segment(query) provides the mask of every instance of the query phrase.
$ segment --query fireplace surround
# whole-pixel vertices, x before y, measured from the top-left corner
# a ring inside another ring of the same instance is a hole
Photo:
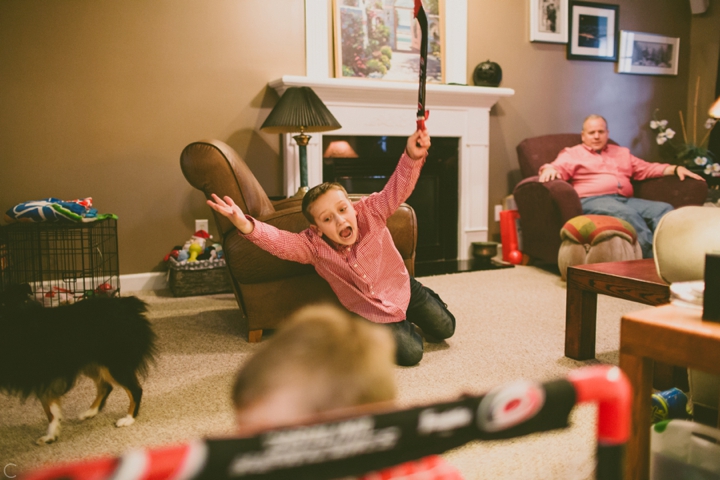
[[[458,139],[458,190],[457,255],[460,260],[472,259],[472,242],[488,241],[489,190],[488,185],[489,157],[489,116],[491,107],[501,98],[512,96],[515,92],[509,88],[467,86],[467,0],[445,0],[444,22],[445,48],[444,64],[446,84],[428,83],[426,89],[426,107],[430,114],[427,127],[432,137],[449,137]],[[268,83],[281,96],[288,87],[307,86],[313,89],[343,127],[330,133],[334,136],[394,136],[407,137],[414,131],[417,106],[418,84],[414,82],[398,82],[353,78],[331,78],[329,73],[331,58],[329,4],[321,0],[306,0],[306,76],[285,75]],[[284,193],[290,197],[299,188],[299,150],[291,134],[283,134],[281,140],[284,177]],[[313,134],[307,147],[309,185],[315,185],[323,182],[323,134]]]

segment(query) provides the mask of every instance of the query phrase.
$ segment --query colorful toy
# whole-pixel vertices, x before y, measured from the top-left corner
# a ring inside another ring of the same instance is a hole
[[[197,230],[191,237],[188,241],[184,243],[183,249],[188,250],[190,246],[194,243],[198,244],[204,249],[207,241],[213,237],[209,233],[204,230]]]
[[[206,246],[207,242],[213,237],[204,230],[197,230],[183,246],[177,245],[163,258],[166,263],[171,257],[176,259],[178,263],[193,262],[200,260],[213,260],[223,258],[222,246],[218,243]]]
[[[42,290],[35,292],[35,297],[38,302],[43,304],[44,307],[49,307],[66,304],[73,304],[77,300],[75,292],[71,290],[56,286],[52,286],[48,291],[42,291]]]
[[[113,288],[109,283],[104,283],[95,288],[95,293],[101,295],[106,295],[111,292],[112,292]]]
[[[182,251],[182,246],[178,245],[174,246],[172,250],[163,258],[165,262],[169,261],[170,257],[177,259],[178,259],[179,253],[181,249]]]
[[[193,243],[189,246],[188,250],[189,254],[189,258],[186,260],[189,262],[193,262],[197,261],[197,258],[199,254],[203,253],[204,249],[199,243]]]

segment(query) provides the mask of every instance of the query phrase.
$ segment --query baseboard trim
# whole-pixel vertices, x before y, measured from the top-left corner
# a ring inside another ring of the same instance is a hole
[[[148,272],[146,273],[119,275],[121,290],[121,292],[128,292],[148,290],[162,290],[168,288],[167,277],[167,272]]]

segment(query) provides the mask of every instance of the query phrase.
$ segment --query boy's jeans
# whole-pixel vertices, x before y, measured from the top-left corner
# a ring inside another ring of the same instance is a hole
[[[406,319],[400,322],[385,324],[392,330],[397,346],[396,363],[402,366],[411,366],[419,363],[423,355],[423,338],[415,331],[415,324],[423,331],[428,341],[439,342],[453,335],[456,323],[455,318],[449,311],[444,303],[436,293],[423,285],[411,276],[410,280],[411,296],[406,315]]]

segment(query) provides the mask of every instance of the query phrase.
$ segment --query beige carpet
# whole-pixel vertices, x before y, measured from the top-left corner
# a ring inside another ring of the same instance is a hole
[[[44,434],[47,424],[41,407],[35,399],[22,403],[18,399],[0,395],[0,465],[15,464],[17,469],[30,469],[39,465],[107,454],[119,454],[132,447],[166,445],[197,437],[221,435],[233,432],[229,390],[235,370],[258,346],[246,343],[237,322],[239,311],[231,294],[173,299],[168,293],[137,293],[150,304],[150,316],[159,339],[160,359],[145,382],[142,407],[135,425],[117,429],[113,423],[124,414],[128,404],[124,392],[113,391],[104,410],[95,418],[81,423],[75,418],[88,407],[94,395],[94,385],[85,378],[65,397],[63,429],[58,443],[40,447],[34,445],[34,440]],[[522,378],[542,381],[563,376],[571,369],[591,362],[575,362],[563,357],[565,301],[565,284],[555,275],[534,267],[520,266],[510,269],[474,272],[420,278],[421,282],[438,291],[458,319],[456,334],[444,344],[427,345],[424,360],[417,366],[397,369],[400,405],[407,406],[454,398],[463,393],[484,393],[493,387]],[[467,479],[593,479],[595,415],[593,406],[582,406],[573,412],[571,429],[497,442],[475,442],[444,454],[445,458],[462,471]],[[627,312],[648,308],[639,304],[602,296],[598,300],[597,350],[600,361],[617,365],[620,317]]]

